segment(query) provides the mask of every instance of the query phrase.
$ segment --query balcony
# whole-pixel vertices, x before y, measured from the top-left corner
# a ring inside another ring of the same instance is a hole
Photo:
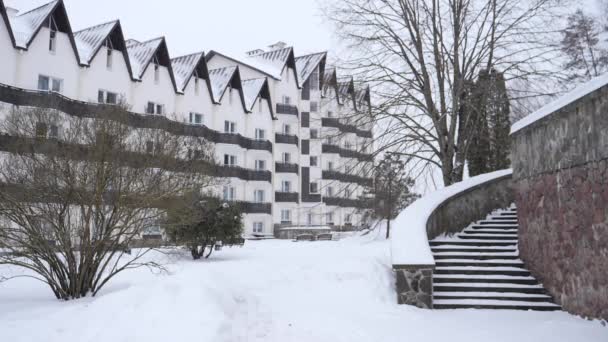
[[[298,136],[294,135],[281,134],[277,133],[275,135],[275,143],[288,144],[299,146],[299,140]]]
[[[345,149],[335,145],[323,144],[322,147],[322,153],[331,153],[338,154],[344,158],[352,158],[357,159],[361,161],[369,161],[373,160],[372,155],[352,150]]]
[[[248,214],[272,214],[272,207],[271,203],[258,203],[250,202],[238,201],[236,202],[232,202],[237,205],[238,205],[243,213]]]
[[[329,180],[335,180],[347,183],[355,183],[364,186],[370,186],[373,184],[373,180],[369,178],[359,177],[361,176],[347,174],[336,171],[324,170],[322,172],[322,179]]]
[[[278,173],[292,173],[299,174],[299,166],[298,164],[284,163],[275,163],[275,172]]]
[[[225,166],[222,165],[217,167],[215,174],[223,178],[228,178],[232,177],[237,178],[244,180],[251,181],[262,181],[271,182],[272,177],[272,173],[269,171],[254,170],[242,168],[241,167]]]
[[[369,207],[368,203],[366,201],[359,199],[353,199],[337,197],[323,197],[323,201],[326,205],[331,206],[365,209]]]
[[[277,192],[279,191],[275,192],[275,202],[282,203],[299,203],[299,194],[294,192],[295,193],[289,192]]]
[[[307,203],[320,203],[321,201],[321,195],[319,194],[302,194],[302,202]]]
[[[134,128],[160,129],[179,136],[185,136],[200,137],[212,142],[238,145],[243,148],[253,150],[265,150],[272,153],[272,143],[268,141],[258,141],[238,135],[222,133],[200,125],[192,125],[174,121],[159,115],[146,115],[125,111],[115,106],[79,101],[68,98],[60,94],[41,91],[33,91],[0,84],[0,102],[4,102],[19,106],[28,106],[55,109],[72,116],[84,118],[104,118],[125,124]]]
[[[353,133],[361,137],[368,138],[372,138],[372,131],[361,130],[356,126],[341,123],[338,118],[322,118],[322,127],[330,127],[339,129],[342,133]]]
[[[292,105],[277,103],[276,106],[276,113],[279,114],[285,114],[298,116],[299,114],[298,108],[296,106]]]

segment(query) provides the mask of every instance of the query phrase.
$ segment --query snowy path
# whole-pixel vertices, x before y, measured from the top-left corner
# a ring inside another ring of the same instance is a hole
[[[431,311],[396,305],[390,262],[389,242],[383,241],[366,241],[366,237],[334,242],[248,241],[245,248],[226,249],[207,262],[193,262],[186,259],[168,260],[171,275],[156,275],[142,269],[123,275],[97,298],[63,303],[56,302],[47,289],[33,280],[21,279],[0,284],[0,340],[11,342],[30,341],[94,342],[218,341],[237,342],[246,341],[297,342],[328,341],[468,341],[543,341],[604,341],[608,341],[608,328],[595,321],[588,321],[560,312],[525,312],[513,311],[451,310]],[[0,275],[12,272],[6,267],[0,267]]]

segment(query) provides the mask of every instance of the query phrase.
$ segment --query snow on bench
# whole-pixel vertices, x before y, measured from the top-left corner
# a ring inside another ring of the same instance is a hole
[[[435,263],[429,244],[427,233],[427,222],[435,210],[443,203],[452,197],[469,189],[490,181],[512,174],[512,170],[503,170],[474,177],[464,181],[439,190],[424,196],[416,201],[401,212],[394,222],[394,227],[391,238],[391,253],[393,268],[397,268],[405,266],[429,266],[433,267]]]

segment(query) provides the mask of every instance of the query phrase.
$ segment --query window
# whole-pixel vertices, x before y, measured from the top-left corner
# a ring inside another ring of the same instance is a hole
[[[229,99],[229,104],[232,104],[233,102],[233,90],[231,86],[228,87]]]
[[[318,103],[314,101],[311,101],[310,104],[310,112],[316,113],[318,110]]]
[[[333,191],[333,187],[332,186],[328,186],[326,189],[326,196],[329,197],[333,197],[334,193]]]
[[[236,124],[235,122],[227,121],[226,119],[224,129],[224,133],[232,134],[236,134]]]
[[[58,126],[54,125],[51,124],[49,127],[49,138],[54,139],[58,139],[59,137],[59,130]]]
[[[99,90],[98,93],[98,101],[99,103],[112,104],[117,104],[118,102],[118,94],[111,92],[103,90]]]
[[[348,187],[344,189],[344,196],[345,198],[349,198],[351,197],[351,193],[352,193],[350,189]]]
[[[325,142],[327,143],[325,144],[332,145],[333,145],[334,139],[333,141],[333,137],[326,137]]]
[[[111,70],[112,68],[113,62],[112,58],[113,54],[113,50],[112,49],[108,47],[107,49],[106,60],[106,66],[108,70]]]
[[[307,223],[309,226],[313,225],[314,221],[313,216],[313,214],[309,212],[308,214],[307,212]]]
[[[333,212],[329,212],[327,213],[326,214],[326,223],[330,225],[334,225]]]
[[[287,152],[283,152],[285,153],[282,153],[282,162],[286,164],[292,163],[291,162],[291,154]]]
[[[348,150],[351,150],[352,148],[352,143],[349,141],[345,141],[344,144],[344,148]]]
[[[291,126],[288,124],[283,124],[283,134],[286,135],[290,135],[291,133]]]
[[[258,140],[265,140],[266,138],[265,134],[265,130],[261,129],[255,129],[255,139]]]
[[[266,170],[266,161],[264,160],[256,160],[255,163],[255,169],[259,171]]]
[[[264,190],[255,190],[254,193],[254,202],[257,203],[263,203],[265,199],[265,194]]]
[[[227,166],[232,167],[236,166],[237,162],[237,160],[236,156],[227,154],[225,154],[224,157],[224,165]]]
[[[310,132],[310,138],[313,139],[318,139],[318,130],[316,129],[311,129]]]
[[[285,224],[286,223],[291,223],[291,211],[288,209],[282,209],[281,212],[281,223]]]
[[[318,194],[319,190],[318,183],[316,182],[311,182],[310,185],[310,193],[313,194]]]
[[[235,187],[228,186],[224,186],[223,189],[223,200],[228,201],[234,201],[236,197],[236,191]]]
[[[261,98],[260,97],[258,101],[259,107],[259,112],[262,113],[263,113],[264,104],[264,100]]]
[[[164,105],[159,104],[152,102],[148,102],[146,106],[146,114],[158,115],[162,115],[164,112]]]
[[[312,90],[318,90],[319,88],[319,72],[317,68],[311,75],[310,80],[310,86]]]
[[[194,87],[195,95],[197,95],[198,96],[200,92],[200,80],[196,71],[195,71],[193,75],[194,81]]]
[[[290,105],[291,103],[291,98],[289,96],[285,96],[285,94],[282,98],[282,103],[286,105]]]
[[[316,156],[311,156],[310,159],[310,166],[317,166],[318,164],[318,157]]]
[[[328,161],[327,166],[327,170],[329,171],[333,171],[334,169],[334,163],[330,161]]]
[[[256,233],[263,233],[264,229],[264,223],[262,222],[254,222],[253,225],[253,232]]]
[[[38,89],[44,91],[50,91],[54,92],[61,93],[63,88],[63,80],[49,76],[39,75],[38,84]]]
[[[333,112],[332,111],[328,111],[327,113],[327,117],[330,118],[334,117],[333,116]]]
[[[203,125],[204,120],[203,119],[203,114],[192,112],[190,112],[189,115],[189,120],[190,124],[197,125]]]
[[[347,224],[351,224],[352,222],[352,214],[346,214],[344,220],[346,225]]]
[[[291,192],[291,182],[289,181],[282,181],[281,186],[281,191],[287,193]]]

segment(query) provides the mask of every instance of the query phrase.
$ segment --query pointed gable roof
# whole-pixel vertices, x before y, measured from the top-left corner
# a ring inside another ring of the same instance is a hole
[[[68,34],[72,46],[77,60],[80,61],[76,44],[71,26],[63,0],[55,0],[41,6],[13,17],[9,17],[10,24],[14,35],[16,48],[27,50],[29,46],[44,25],[48,22],[49,18],[53,17],[57,24],[59,31]]]
[[[300,85],[293,47],[286,47],[282,48],[273,50],[253,55],[248,57],[249,59],[257,61],[261,65],[265,68],[272,71],[275,75],[279,74],[279,80],[285,67],[289,67],[293,68],[297,86],[300,87]]]
[[[259,78],[255,79],[250,79],[242,81],[242,85],[246,108],[248,112],[252,112],[256,101],[258,98],[262,98],[268,100],[269,107],[271,116],[274,120],[274,114],[273,109],[271,103],[270,91],[268,82],[267,78]]]
[[[13,47],[16,47],[15,37],[14,36],[9,19],[6,8],[3,2],[3,0],[0,0],[0,17],[2,17],[2,20],[6,28],[12,43]]]
[[[159,64],[167,68],[174,87],[177,92],[181,92],[177,87],[176,81],[171,62],[165,38],[164,37],[160,37],[143,42],[141,42],[131,39],[126,41],[126,45],[131,64],[133,75],[135,80],[140,81],[151,63],[152,63],[155,56],[158,58]]]
[[[177,85],[180,91],[184,91],[192,78],[195,74],[206,81],[208,90],[212,100],[214,100],[209,73],[205,58],[205,54],[202,52],[192,54],[178,57],[172,59],[171,62],[175,76]]]
[[[337,85],[337,71],[335,67],[329,67],[325,72],[323,79],[322,94],[323,97],[326,97],[328,92],[330,88],[334,88],[335,92],[337,98],[336,99],[338,103],[342,103],[341,102]]]
[[[352,77],[347,77],[342,80],[339,80],[337,83],[338,92],[339,96],[339,100],[340,104],[344,104],[344,99],[349,99],[353,101],[353,105],[355,105],[355,92],[354,81]]]
[[[310,76],[319,65],[320,68],[320,74],[319,78],[321,82],[323,82],[324,76],[325,66],[327,54],[326,52],[320,52],[322,53],[317,53],[301,56],[295,58],[298,74],[299,84],[303,84],[308,80]]]
[[[361,104],[366,104],[370,106],[371,108],[371,96],[369,84],[365,86],[355,86],[355,102],[358,108],[360,109]]]
[[[231,66],[209,70],[209,74],[211,85],[213,95],[216,103],[220,103],[228,87],[228,86],[238,90],[244,111],[248,111],[245,104],[245,100],[240,73],[238,66]]]

